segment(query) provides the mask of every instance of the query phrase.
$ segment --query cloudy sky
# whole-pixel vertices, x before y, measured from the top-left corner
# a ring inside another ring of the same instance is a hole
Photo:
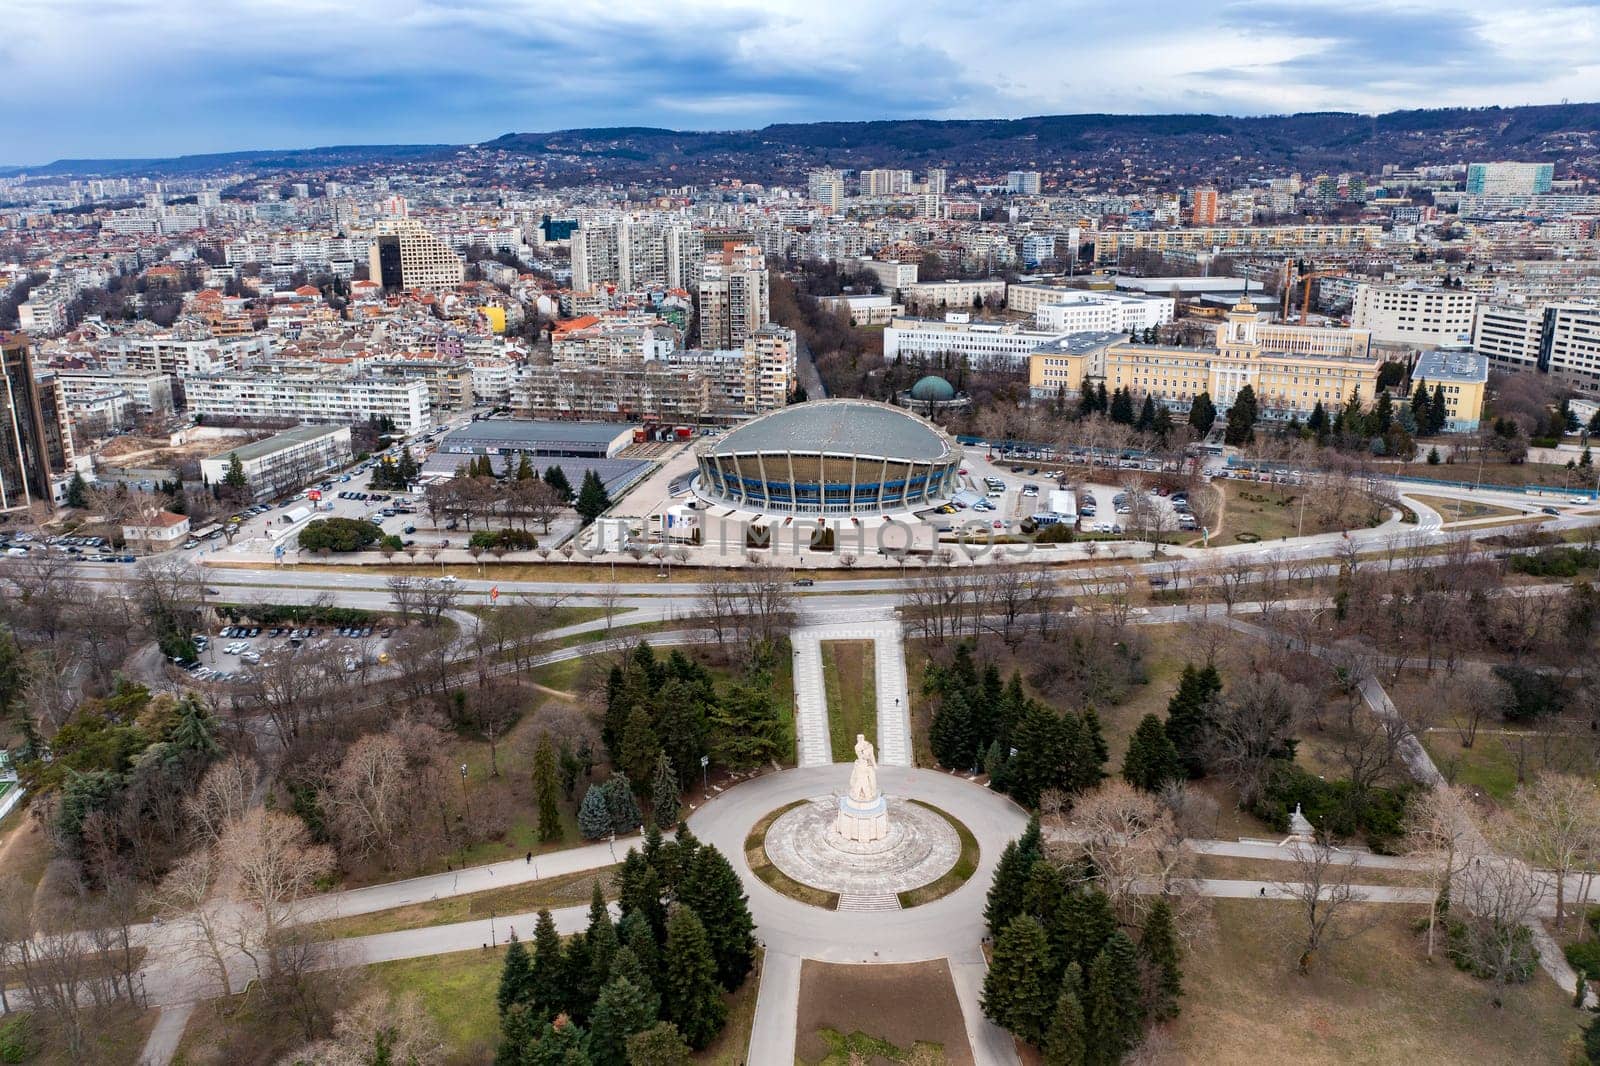
[[[709,129],[757,127],[775,121],[1007,116],[1094,111],[1270,113],[1330,109],[1370,112],[1420,106],[1542,103],[1600,99],[1600,0],[1251,0],[1214,4],[1199,0],[950,2],[946,0],[198,0],[4,0],[0,5],[0,71],[5,71],[0,163],[37,163],[60,157],[134,156],[357,143],[469,142],[509,132],[627,124]]]

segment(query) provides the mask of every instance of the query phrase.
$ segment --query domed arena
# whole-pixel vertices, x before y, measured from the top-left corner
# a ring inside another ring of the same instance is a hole
[[[866,516],[921,509],[941,503],[956,491],[962,449],[937,426],[901,408],[866,400],[838,399],[801,403],[762,415],[699,447],[697,489],[703,499],[759,513]]]

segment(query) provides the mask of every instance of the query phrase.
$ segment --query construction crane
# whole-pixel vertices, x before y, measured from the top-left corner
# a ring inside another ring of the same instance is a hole
[[[1343,269],[1335,269],[1319,271],[1309,269],[1310,265],[1303,260],[1297,265],[1286,259],[1284,263],[1282,293],[1282,319],[1287,323],[1290,306],[1291,289],[1294,284],[1300,283],[1303,291],[1300,323],[1305,324],[1309,315],[1311,285],[1313,281],[1326,277],[1345,276],[1348,272]]]

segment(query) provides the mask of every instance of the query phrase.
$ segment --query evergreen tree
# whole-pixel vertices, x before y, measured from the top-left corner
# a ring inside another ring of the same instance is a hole
[[[1153,430],[1156,414],[1156,407],[1153,397],[1147,393],[1135,426],[1138,430],[1147,432]]]
[[[529,1050],[536,1044],[544,1022],[529,1005],[521,1003],[513,1003],[507,1009],[501,1021],[501,1036],[494,1060],[495,1066],[522,1066]]]
[[[651,801],[652,817],[655,823],[660,826],[669,826],[677,823],[679,815],[679,789],[676,776],[664,751],[658,757],[653,777]]]
[[[562,1009],[568,997],[565,985],[565,958],[561,939],[550,912],[546,909],[538,912],[533,940],[533,953],[527,985],[529,994],[527,1001],[534,1014],[541,1020],[552,1018]]]
[[[732,990],[742,983],[753,965],[755,953],[754,923],[740,878],[720,850],[711,846],[697,847],[689,863],[677,897],[695,912],[704,926],[716,966],[716,979],[725,989]]]
[[[1170,903],[1164,898],[1157,901],[1146,916],[1139,948],[1146,975],[1146,1002],[1148,1015],[1158,1021],[1170,1020],[1179,1013],[1179,1000],[1182,994],[1181,974],[1173,912]]]
[[[1224,438],[1226,444],[1233,446],[1240,446],[1254,442],[1254,425],[1258,416],[1256,397],[1252,386],[1244,385],[1240,389],[1228,411],[1226,428]]]
[[[659,946],[655,931],[651,927],[649,919],[644,911],[637,910],[624,916],[618,924],[618,936],[622,946],[617,959],[613,959],[613,975],[630,975],[621,965],[624,949],[635,961],[642,979],[634,981],[642,988],[647,988],[653,993],[657,993],[659,988]]]
[[[1124,1016],[1116,997],[1119,993],[1112,964],[1108,955],[1103,950],[1095,959],[1085,976],[1086,988],[1084,1006],[1086,1041],[1086,1062],[1093,1066],[1118,1066],[1127,1048],[1123,1035]]]
[[[586,1038],[584,1031],[572,1018],[562,1015],[545,1025],[536,1044],[526,1050],[523,1061],[528,1066],[593,1066],[585,1050]]]
[[[935,758],[946,768],[965,771],[971,769],[975,763],[975,738],[971,709],[964,694],[959,691],[953,691],[944,696],[934,714],[930,727],[929,740]]]
[[[527,1005],[532,1001],[531,967],[529,956],[523,944],[513,933],[510,938],[502,970],[497,996],[498,1008],[502,1019],[513,1005]]]
[[[1050,968],[1048,946],[1044,929],[1033,915],[1024,914],[1012,920],[996,942],[992,960],[983,984],[982,1008],[988,1018],[1026,1042],[1038,1046],[1044,1042],[1053,1011],[1055,998],[1047,978]]]
[[[651,932],[655,942],[659,942],[664,933],[666,916],[661,900],[662,895],[659,874],[637,849],[630,848],[618,876],[619,907],[625,921],[634,913],[640,914]],[[640,961],[648,967],[652,966],[653,960],[640,952]],[[639,945],[632,945],[638,953]]]
[[[1165,403],[1159,403],[1156,408],[1152,430],[1163,443],[1167,442],[1175,426],[1174,421]]]
[[[69,482],[66,494],[66,505],[75,509],[84,509],[87,505],[87,483],[80,472],[75,470],[72,478]]]
[[[1394,421],[1394,412],[1391,398],[1387,391],[1379,394],[1373,413],[1376,424],[1376,435],[1387,434]]]
[[[1315,404],[1313,410],[1307,420],[1306,427],[1320,439],[1325,436],[1328,426],[1328,421],[1326,411],[1320,399]]]
[[[1448,406],[1442,384],[1436,384],[1430,406],[1429,431],[1434,434],[1442,432],[1448,423]]]
[[[586,525],[591,523],[611,506],[611,500],[602,482],[595,471],[591,469],[586,471],[575,506],[576,510]]]
[[[537,476],[529,457],[526,452],[521,452],[520,458],[515,475],[516,481],[525,481],[534,479]]]
[[[598,878],[593,883],[585,937],[589,950],[593,992],[596,996],[609,978],[613,960],[619,948],[616,927],[612,920]]]
[[[579,1024],[585,1024],[600,988],[594,979],[593,956],[587,932],[580,932],[568,938],[565,947],[565,955],[562,973],[562,988],[565,999],[563,1009]]]
[[[994,877],[989,890],[984,915],[989,935],[995,938],[1007,927],[1012,919],[1023,912],[1024,898],[1033,865],[1041,855],[1041,836],[1038,818],[1030,818],[1027,828],[1020,838],[1007,843],[997,864]]]
[[[562,467],[553,463],[545,469],[543,480],[556,494],[559,500],[564,504],[570,504],[574,497],[574,493]]]
[[[1045,1043],[1043,1059],[1045,1066],[1084,1066],[1087,1052],[1084,1014],[1077,995],[1071,989],[1063,988],[1057,1000],[1055,1009]]]
[[[645,994],[625,978],[617,978],[605,985],[600,992],[591,1016],[589,1050],[590,1057],[595,1066],[627,1066],[627,1044],[628,1038],[649,1028],[656,1021]]]
[[[1103,767],[1109,758],[1109,750],[1097,712],[1092,706],[1084,710],[1081,719],[1087,750],[1087,758],[1078,760],[1072,778],[1074,787],[1079,790],[1090,788],[1099,783],[1104,777]]]
[[[1427,454],[1426,461],[1429,465],[1439,465],[1442,460],[1442,458],[1437,446],[1432,446]]]
[[[1153,714],[1146,714],[1140,722],[1131,740],[1122,765],[1122,776],[1129,783],[1145,791],[1156,792],[1170,782],[1179,780],[1187,776],[1178,752],[1159,719]]]
[[[1132,425],[1135,420],[1131,391],[1125,387],[1120,387],[1114,393],[1111,401],[1110,416],[1113,422],[1126,425]]]
[[[673,676],[662,687],[654,705],[658,707],[655,728],[661,746],[668,756],[676,779],[680,784],[691,780],[698,770],[700,757],[708,752],[708,707],[715,702],[716,696],[709,680],[692,680]],[[669,665],[684,657],[675,651]]]
[[[653,727],[649,714],[642,706],[635,706],[628,715],[621,739],[619,767],[626,774],[630,781],[644,783],[651,781],[656,762],[663,752]]]
[[[538,831],[540,840],[547,842],[561,840],[562,832],[558,802],[558,773],[556,756],[549,732],[541,734],[533,759],[533,789],[537,804]]]
[[[1117,920],[1105,893],[1096,889],[1071,892],[1064,902],[1062,910],[1062,928],[1057,942],[1064,957],[1070,953],[1071,961],[1078,963],[1081,972],[1086,973],[1117,927]]]
[[[207,764],[221,753],[221,747],[215,738],[217,729],[215,719],[199,699],[191,695],[183,698],[177,706],[177,718],[168,735],[168,740],[178,752]]]
[[[679,905],[668,919],[664,953],[662,998],[664,1014],[678,1029],[690,1047],[697,1050],[705,1047],[722,1027],[727,1012],[721,997],[722,990],[716,979],[716,966],[704,926],[691,908]]]
[[[1103,414],[1109,412],[1109,401],[1105,384],[1102,379],[1098,384],[1096,390],[1096,409]]]
[[[1418,380],[1409,402],[1414,427],[1419,434],[1426,434],[1430,432],[1431,422],[1431,404],[1425,382]]]
[[[1215,722],[1215,706],[1221,690],[1221,681],[1214,667],[1196,668],[1191,664],[1186,664],[1177,690],[1169,700],[1165,732],[1173,744],[1188,777],[1197,779],[1205,772],[1205,754]]]
[[[650,1028],[630,1038],[627,1045],[628,1066],[692,1066],[690,1049],[675,1026],[669,1022],[659,1022]]]
[[[608,782],[597,782],[590,785],[586,791],[578,812],[578,821],[580,832],[585,839],[593,840],[610,835],[613,831],[610,808],[607,797],[608,789]]]
[[[1208,392],[1201,392],[1192,402],[1188,419],[1189,424],[1202,436],[1209,432],[1216,419],[1216,412],[1214,404]]]

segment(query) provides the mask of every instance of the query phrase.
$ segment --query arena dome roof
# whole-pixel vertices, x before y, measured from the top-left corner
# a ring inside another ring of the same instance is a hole
[[[792,405],[761,416],[734,429],[710,446],[711,453],[719,455],[788,452],[883,456],[890,458],[929,461],[944,458],[952,451],[948,440],[935,426],[910,412],[885,404],[865,400],[827,399]]]

